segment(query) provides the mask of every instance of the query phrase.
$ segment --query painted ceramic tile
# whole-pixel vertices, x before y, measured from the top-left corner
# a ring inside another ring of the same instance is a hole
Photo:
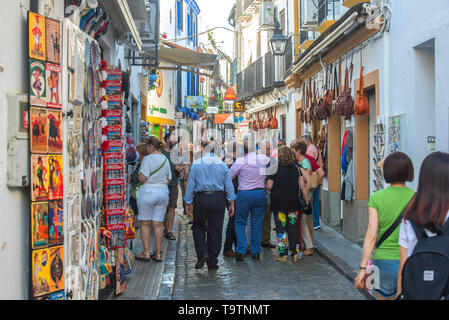
[[[62,144],[63,146],[62,137],[62,112],[60,111],[53,110],[47,109],[47,116],[48,126],[47,124],[48,132],[48,153],[62,153]]]
[[[62,244],[61,246],[51,247],[49,250],[49,260],[50,268],[49,272],[50,276],[50,293],[56,292],[64,289],[64,247]]]
[[[31,212],[32,234],[32,248],[35,249],[43,247],[48,246],[49,235],[48,222],[48,202],[36,202],[31,204]]]
[[[46,44],[45,21],[45,17],[39,15],[29,11],[28,17],[29,33],[29,58],[34,59],[45,61],[46,59]]]
[[[48,225],[49,243],[50,245],[59,244],[64,244],[64,228],[63,205],[63,200],[58,200],[56,201],[50,201],[48,204]]]
[[[30,120],[31,126],[30,125],[31,134],[30,147],[32,153],[47,153],[47,110],[43,108],[39,108],[31,107],[30,110]]]
[[[38,61],[30,60],[30,105],[46,107],[46,90],[45,63]]]
[[[56,64],[46,63],[46,73],[47,97],[46,106],[49,108],[54,108],[61,109],[61,89],[62,85],[61,72],[61,66]]]
[[[48,200],[49,173],[48,168],[48,159],[47,155],[41,155],[31,154],[31,165],[32,175],[31,179],[32,191],[32,201],[43,201]]]
[[[43,249],[41,250],[36,250],[32,252],[32,271],[33,293],[33,297],[41,296],[49,293],[50,289],[50,274],[49,249]]]
[[[63,199],[63,160],[62,155],[48,155],[48,161],[49,181],[48,188],[49,200]]]
[[[61,41],[60,22],[52,19],[46,18],[46,49],[47,61],[58,64],[60,64],[61,58]]]

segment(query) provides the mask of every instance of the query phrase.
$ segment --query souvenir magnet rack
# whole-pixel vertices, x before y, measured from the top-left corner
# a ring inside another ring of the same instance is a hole
[[[64,198],[63,179],[64,175],[63,156],[63,142],[61,102],[62,87],[61,82],[61,27],[60,22],[32,12],[28,12],[28,58],[27,63],[29,67],[29,124],[30,136],[30,171],[31,180],[30,194],[31,198],[30,213],[30,272],[30,299],[40,299],[60,300],[65,298],[65,262]]]

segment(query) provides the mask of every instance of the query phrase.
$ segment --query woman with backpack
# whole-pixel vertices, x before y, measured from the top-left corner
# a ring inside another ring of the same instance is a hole
[[[402,299],[449,299],[449,174],[449,153],[435,152],[426,157],[421,166],[417,193],[413,198],[404,213],[404,219],[400,227],[399,243],[400,247],[400,265],[397,284],[399,296],[403,294]]]
[[[138,259],[148,261],[152,259],[157,262],[161,262],[161,251],[163,239],[163,223],[169,199],[169,194],[168,185],[171,178],[171,170],[168,160],[161,152],[164,145],[157,137],[151,136],[148,140],[148,148],[149,154],[143,159],[140,167],[138,180],[143,184],[137,191],[137,202],[139,214],[140,230],[143,248],[143,252],[135,257]],[[155,252],[153,256],[150,255],[150,247],[151,225],[153,225],[155,244]]]
[[[354,283],[355,287],[359,289],[366,289],[368,276],[367,269],[369,266],[370,258],[373,252],[372,263],[378,271],[371,277],[379,277],[379,287],[374,288],[378,300],[390,300],[395,299],[397,290],[397,275],[399,268],[400,255],[398,242],[399,236],[399,225],[402,219],[402,213],[412,198],[415,192],[406,186],[407,181],[411,182],[414,178],[414,168],[412,162],[408,156],[401,152],[394,152],[385,159],[383,166],[383,172],[385,181],[391,185],[387,188],[372,194],[368,203],[369,211],[369,219],[363,247],[363,251],[358,274]]]

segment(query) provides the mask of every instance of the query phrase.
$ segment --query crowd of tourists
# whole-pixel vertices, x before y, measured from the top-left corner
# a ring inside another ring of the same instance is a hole
[[[254,142],[250,135],[243,137],[243,143],[232,141],[223,146],[212,139],[195,145],[183,143],[173,134],[167,134],[163,143],[154,135],[138,146],[141,162],[132,179],[135,202],[134,206],[140,222],[143,251],[136,259],[162,261],[161,252],[163,237],[172,240],[177,240],[172,231],[175,211],[178,198],[178,184],[181,188],[184,214],[189,215],[197,258],[196,269],[202,269],[207,263],[208,271],[218,270],[218,258],[222,249],[222,240],[226,211],[229,217],[225,231],[223,255],[241,262],[248,256],[261,261],[263,247],[278,249],[278,263],[296,262],[304,256],[314,255],[314,230],[320,229],[320,191],[325,172],[322,152],[312,142],[311,137],[306,135],[286,146],[284,140],[279,140],[276,146],[269,140]],[[366,289],[374,279],[376,283],[375,291],[378,299],[393,299],[419,291],[421,295],[430,295],[429,291],[409,287],[419,286],[419,279],[415,281],[416,275],[423,267],[422,260],[431,257],[435,267],[431,270],[424,270],[424,282],[440,282],[442,296],[449,294],[449,221],[449,197],[449,154],[439,152],[429,155],[422,163],[417,193],[405,185],[414,180],[414,167],[409,157],[400,151],[389,155],[382,163],[385,181],[392,185],[373,194],[369,201],[369,220],[363,247],[360,269],[354,284],[358,289]],[[277,241],[272,243],[272,218]],[[378,272],[372,274],[373,265]],[[428,242],[433,237],[438,241]]]

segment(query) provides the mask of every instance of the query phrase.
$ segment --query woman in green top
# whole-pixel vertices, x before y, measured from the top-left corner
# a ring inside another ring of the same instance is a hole
[[[414,177],[414,169],[411,159],[405,154],[400,152],[396,152],[391,154],[385,159],[383,167],[385,181],[391,184],[391,186],[375,193],[371,196],[368,204],[369,210],[369,221],[364,241],[363,250],[359,273],[355,280],[355,287],[360,289],[364,287],[364,283],[366,275],[366,270],[371,255],[374,249],[376,242],[393,224],[416,193],[404,184],[408,181],[413,181]],[[399,246],[399,228],[396,228],[376,250],[373,256],[373,264],[379,272],[374,274],[374,278],[379,277],[379,287],[375,289],[378,300],[391,300],[395,298],[397,287],[397,276],[399,268],[400,253]]]

